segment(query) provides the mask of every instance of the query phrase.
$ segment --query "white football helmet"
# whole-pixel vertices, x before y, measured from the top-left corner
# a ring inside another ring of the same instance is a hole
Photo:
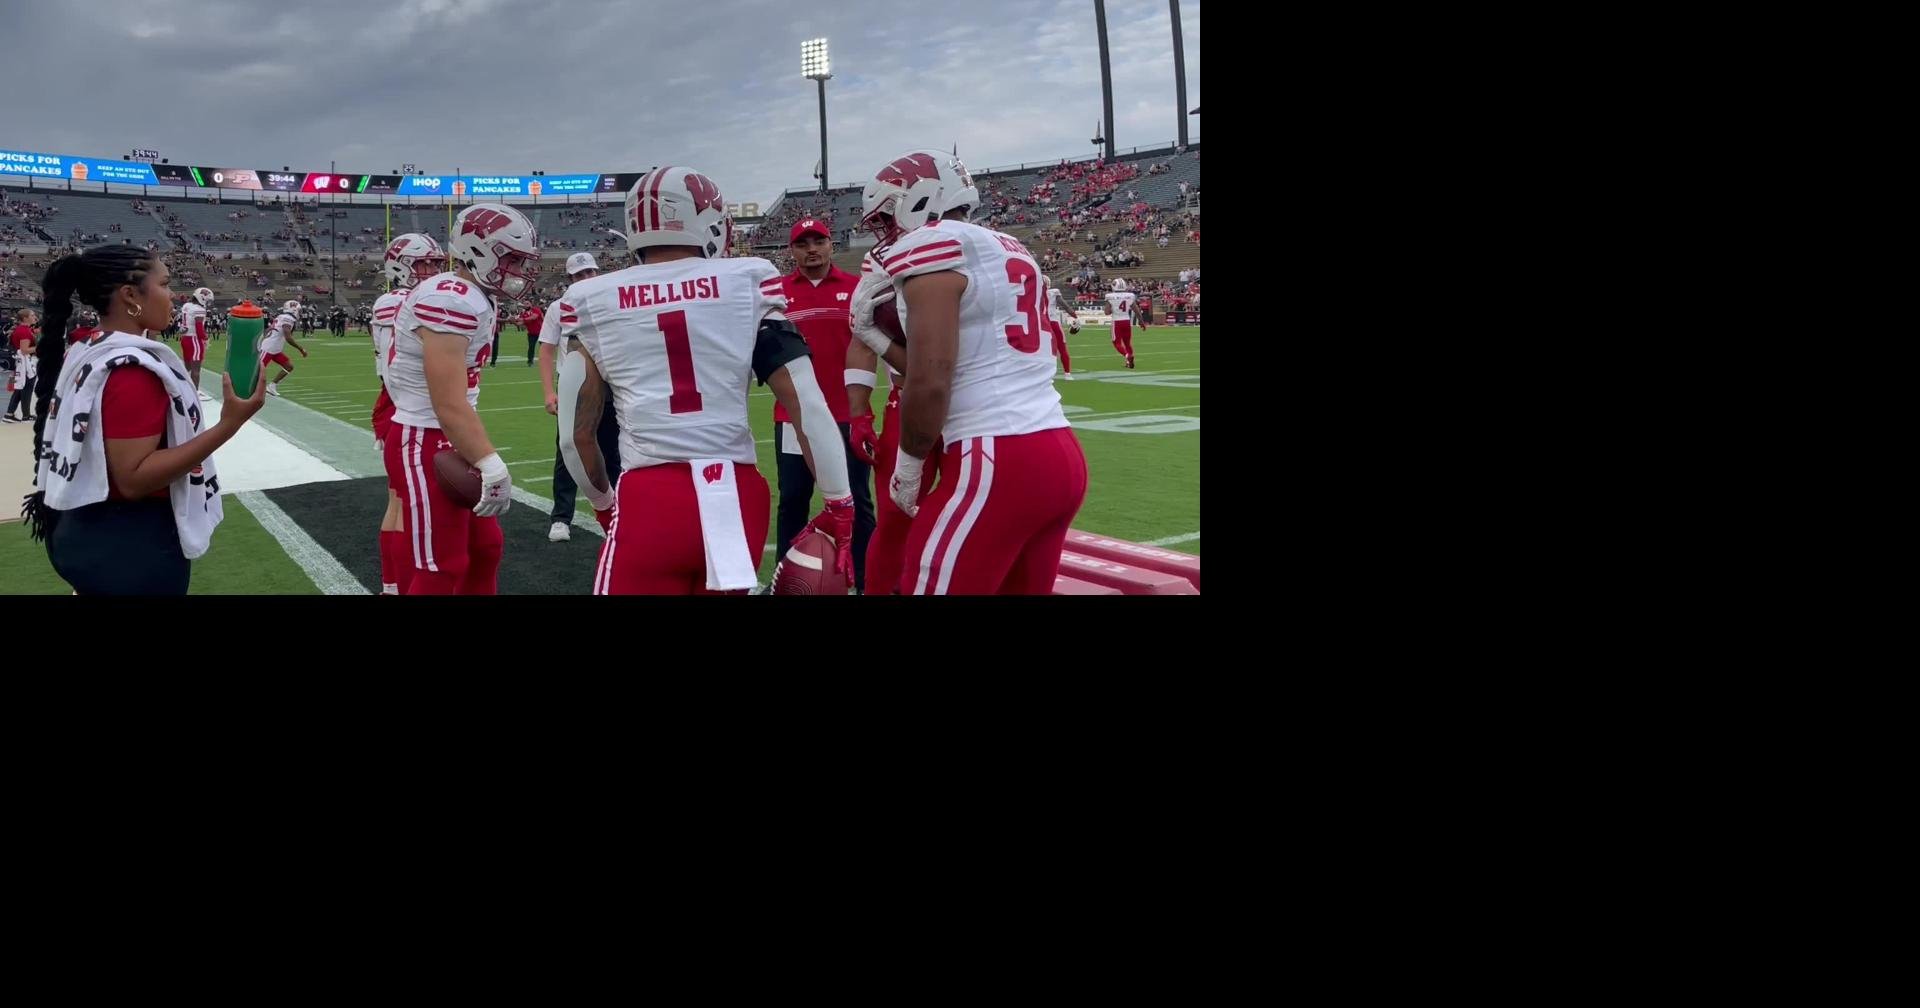
[[[706,176],[691,168],[668,166],[652,170],[636,182],[625,199],[626,240],[630,251],[637,254],[643,248],[662,246],[689,246],[698,248],[707,259],[728,256],[732,242],[732,223],[717,185]]]
[[[284,304],[282,309],[283,313],[290,314],[297,317],[301,314],[302,307],[299,301],[295,300],[288,300]]]
[[[215,298],[214,292],[210,288],[200,287],[195,290],[192,295],[193,299],[203,308],[210,307]]]
[[[908,152],[889,162],[867,184],[863,193],[862,227],[876,235],[882,247],[890,245],[900,237],[957,208],[970,209],[978,203],[978,193],[970,174],[957,155],[936,150],[925,149]]]
[[[418,233],[406,233],[395,238],[386,248],[383,270],[393,288],[406,288],[444,271],[446,267],[446,253],[432,237]]]
[[[450,260],[465,266],[484,290],[517,298],[529,288],[538,275],[539,245],[536,227],[519,211],[505,204],[481,203],[469,207],[458,215],[448,251]]]

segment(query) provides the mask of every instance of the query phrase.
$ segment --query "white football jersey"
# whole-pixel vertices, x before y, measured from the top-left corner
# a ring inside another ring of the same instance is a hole
[[[970,437],[1019,435],[1069,426],[1053,382],[1055,367],[1049,335],[1045,330],[1039,267],[1021,243],[1009,236],[964,221],[942,220],[920,227],[880,253],[880,262],[901,294],[898,299],[905,314],[904,281],[912,276],[948,270],[960,271],[969,279],[960,301],[959,336],[948,415],[941,434],[949,445]]]
[[[1049,316],[1056,322],[1065,322],[1068,317],[1067,311],[1063,306],[1061,291],[1057,288],[1048,288],[1046,296]]]
[[[369,322],[376,365],[376,373],[384,384],[386,378],[388,366],[393,351],[395,326],[400,308],[408,292],[408,288],[397,288],[379,296],[374,304]]]
[[[394,323],[394,341],[384,381],[395,408],[393,422],[410,426],[438,428],[442,426],[434,413],[424,370],[423,346],[416,330],[423,328],[466,338],[467,400],[470,406],[477,406],[481,374],[490,354],[494,320],[493,304],[478,285],[448,271],[416,284],[403,299]]]
[[[178,322],[182,339],[205,339],[205,309],[196,302],[188,301],[181,306]]]
[[[294,330],[297,324],[293,315],[282,311],[267,328],[263,335],[259,350],[264,354],[284,352],[286,345],[286,339]]]
[[[559,302],[562,337],[579,338],[611,389],[620,428],[620,451],[623,470],[711,457],[754,466],[757,457],[747,407],[758,329],[763,318],[785,319],[786,302],[775,266],[761,258],[691,258],[650,265],[639,264],[580,281],[570,286]]]
[[[561,299],[556,299],[548,305],[544,313],[541,332],[538,338],[538,342],[544,344],[558,346],[561,338]]]

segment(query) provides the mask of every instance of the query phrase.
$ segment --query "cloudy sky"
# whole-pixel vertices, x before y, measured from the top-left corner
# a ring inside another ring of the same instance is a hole
[[[903,149],[954,145],[971,167],[984,168],[1087,152],[1101,111],[1093,0],[976,0],[952,4],[753,0],[566,2],[555,0],[354,0],[264,5],[238,0],[83,0],[73,3],[0,0],[8,92],[0,148],[110,157],[144,146],[181,163],[322,170],[333,159],[342,171],[386,172],[409,160],[428,173],[631,171],[668,163],[696,166],[714,178],[729,201],[771,202],[782,189],[808,185],[819,152],[815,85],[800,77],[800,42],[830,37],[834,78],[828,85],[830,175],[836,184],[865,177]],[[1168,4],[1159,0],[1107,0],[1118,147],[1173,139],[1176,119]],[[1181,0],[1189,108],[1200,105],[1200,2]]]

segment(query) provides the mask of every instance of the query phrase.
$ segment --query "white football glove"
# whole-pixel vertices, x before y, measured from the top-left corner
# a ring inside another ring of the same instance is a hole
[[[901,449],[897,456],[891,480],[890,495],[897,506],[911,517],[917,517],[924,464],[923,460],[914,458]]]
[[[873,321],[874,306],[895,299],[896,292],[890,279],[882,271],[864,275],[858,284],[851,303],[850,314],[852,335],[882,358],[891,343],[891,337],[877,328]]]
[[[481,517],[496,517],[506,512],[511,504],[511,479],[508,467],[497,452],[481,460],[477,466],[482,478],[482,486],[480,498],[473,508],[473,513]]]

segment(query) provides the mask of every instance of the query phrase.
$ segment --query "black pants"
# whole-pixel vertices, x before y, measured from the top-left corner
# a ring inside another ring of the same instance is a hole
[[[534,363],[539,340],[538,335],[529,330],[528,335],[527,364],[531,367]]]
[[[550,521],[569,524],[573,521],[578,488],[559,451],[559,437],[573,437],[570,430],[556,432],[554,472],[554,507]],[[619,430],[613,400],[609,394],[595,435],[605,462],[608,476],[615,489],[621,472],[618,439]]]
[[[13,393],[8,403],[6,411],[8,415],[26,416],[31,419],[33,408],[33,401],[34,389],[37,383],[37,378],[26,380],[20,390]]]
[[[500,332],[497,328],[493,335],[488,366],[493,367],[497,366],[499,358]]]
[[[182,551],[171,506],[166,496],[135,501],[104,501],[61,514],[48,543],[49,558],[56,573],[82,595],[186,595],[192,570]]]
[[[783,452],[786,423],[777,423],[775,427],[775,443],[779,492],[776,527],[777,540],[776,561],[783,559],[791,542],[807,524],[815,483],[803,454]],[[875,516],[871,494],[871,473],[868,465],[853,456],[849,450],[847,456],[850,485],[855,507],[853,550],[856,589],[864,592],[865,577],[864,559],[868,543],[875,526]],[[849,424],[838,425],[844,449],[849,435]]]

